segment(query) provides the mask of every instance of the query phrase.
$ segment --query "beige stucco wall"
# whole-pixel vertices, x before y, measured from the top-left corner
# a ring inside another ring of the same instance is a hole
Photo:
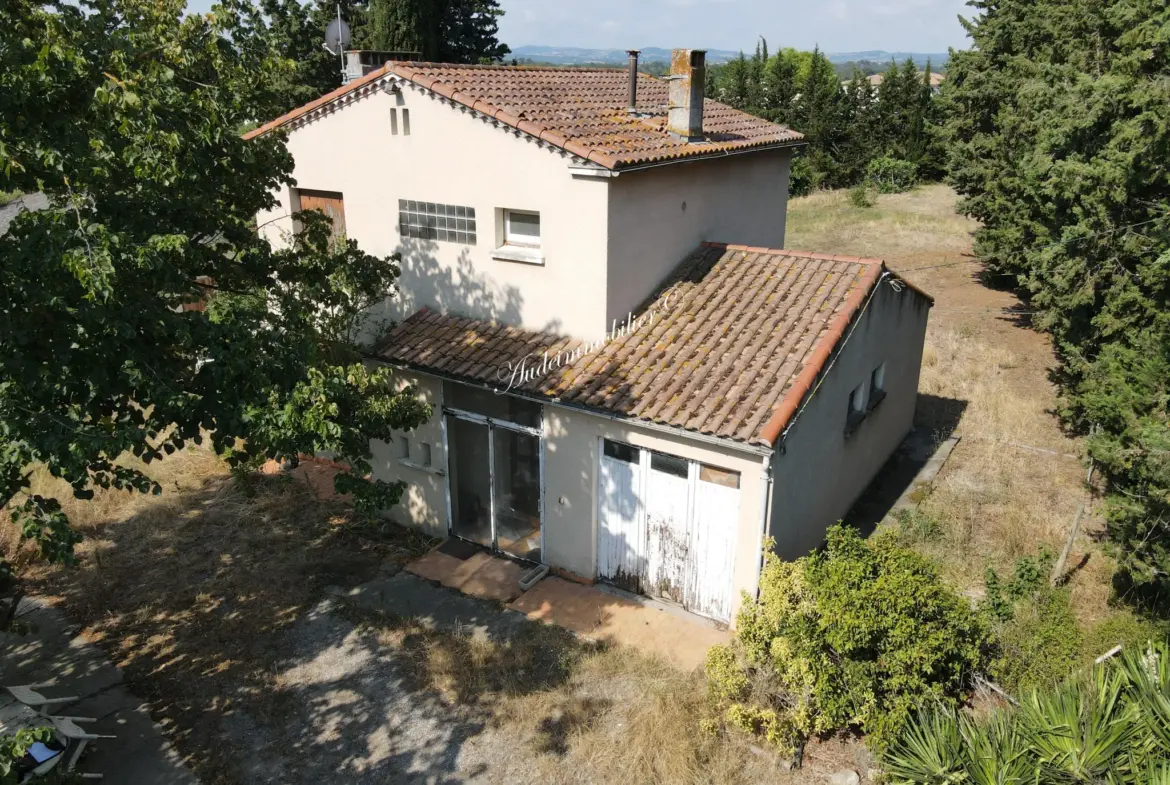
[[[682,163],[626,173],[611,181],[608,207],[609,221],[608,301],[607,320],[621,320],[645,298],[701,241],[778,248],[784,247],[791,147],[709,160]]]
[[[300,188],[342,192],[348,234],[363,250],[376,255],[403,254],[400,294],[389,315],[400,319],[423,305],[477,318],[495,319],[529,328],[596,338],[605,332],[607,184],[603,179],[573,177],[566,154],[539,146],[521,133],[503,130],[420,89],[405,86],[401,93],[377,92],[291,131],[287,146],[295,161],[294,176]],[[415,200],[476,208],[477,244],[399,238],[398,199]],[[503,208],[540,212],[544,265],[493,259],[491,252],[503,242],[496,217]],[[409,109],[411,135],[391,134],[390,109]],[[295,209],[291,193],[284,189],[278,210],[258,217],[261,225]],[[293,226],[286,217],[263,228],[275,242]]]
[[[431,376],[395,370],[396,389],[400,390],[409,384],[416,384],[423,398],[433,406],[432,418],[413,431],[393,434],[391,442],[371,441],[373,473],[374,479],[405,482],[407,486],[399,505],[388,511],[387,516],[398,523],[419,528],[434,536],[445,537],[447,533],[447,513],[445,468],[447,463],[443,445],[441,410],[441,381]],[[429,469],[400,460],[402,437],[410,440],[412,453],[418,454],[421,442],[430,445],[432,460]]]
[[[606,438],[740,472],[741,478],[739,513],[737,523],[735,567],[733,579],[733,615],[738,612],[741,590],[754,596],[762,535],[761,525],[766,484],[764,458],[738,450],[598,416],[586,412],[551,406],[545,406],[546,451],[545,478],[546,485],[545,562],[584,577],[595,578],[598,493],[597,481],[600,439]]]
[[[766,457],[610,419],[585,412],[546,404],[544,408],[545,468],[544,562],[584,579],[596,579],[597,481],[600,439],[607,438],[736,471],[741,475],[740,502],[737,522],[733,609],[738,612],[741,591],[754,596],[762,537],[762,520],[766,490]],[[401,463],[397,443],[374,442],[374,474],[377,479],[406,481],[408,487],[401,504],[387,514],[398,523],[419,527],[437,536],[447,535],[446,456],[443,452],[440,414],[442,382],[428,375],[398,370],[394,372],[402,384],[416,380],[424,397],[436,407],[432,420],[405,436],[415,443],[427,440],[432,446],[433,467],[428,471]]]
[[[420,88],[405,84],[399,92],[380,90],[289,131],[288,144],[298,188],[339,192],[343,195],[347,232],[365,251],[377,255],[403,254],[399,293],[384,315],[400,320],[424,305],[444,311],[590,339],[598,338],[639,303],[702,241],[783,247],[791,149],[758,152],[621,173],[615,177],[588,177],[569,169],[573,159],[562,151],[541,146],[520,132],[499,127]],[[475,245],[399,237],[398,199],[413,200],[476,208],[477,238]],[[491,252],[502,243],[502,209],[507,208],[540,212],[544,265],[494,259]],[[263,233],[279,245],[294,228],[290,214],[300,208],[295,188],[278,192],[279,207],[257,217]],[[410,110],[410,135],[403,134],[402,109]],[[391,134],[390,110],[397,110],[399,134]]]
[[[898,292],[886,280],[878,284],[878,289],[834,363],[773,457],[773,497],[769,529],[781,557],[792,559],[802,556],[821,545],[827,528],[842,518],[912,427],[929,306],[926,298],[907,287]],[[886,396],[849,437],[844,436],[850,391],[868,379],[874,368],[884,361]]]

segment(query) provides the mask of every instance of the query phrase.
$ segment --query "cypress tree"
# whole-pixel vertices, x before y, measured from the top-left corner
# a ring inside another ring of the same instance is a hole
[[[1170,7],[1162,0],[974,0],[977,17],[964,23],[976,46],[953,54],[942,93],[948,117],[944,127],[952,182],[964,197],[960,209],[983,224],[976,236],[976,250],[989,272],[1017,285],[1037,313],[1035,325],[1051,332],[1058,354],[1063,416],[1070,427],[1086,433],[1089,452],[1107,483],[1107,536],[1119,566],[1118,585],[1135,589],[1126,596],[1166,599],[1170,591],[1170,208],[1170,78]]]

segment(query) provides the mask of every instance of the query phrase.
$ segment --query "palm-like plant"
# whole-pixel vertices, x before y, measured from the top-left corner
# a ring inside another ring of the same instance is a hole
[[[1143,651],[1132,651],[1061,685],[1024,695],[1019,709],[995,712],[982,719],[947,709],[921,713],[882,757],[890,780],[901,785],[1017,785],[1107,784],[1112,785],[1170,785],[1170,644],[1160,642]]]
[[[950,785],[967,782],[963,762],[963,742],[958,717],[954,710],[947,708],[921,711],[913,722],[909,723],[901,737],[885,757],[885,770],[891,781],[900,785]]]
[[[967,715],[960,717],[960,727],[965,747],[966,769],[971,785],[1019,785],[1031,780],[1036,769],[1035,760],[1026,736],[1021,731],[1015,715],[1004,711],[997,711],[981,721]]]
[[[1118,672],[1126,687],[1129,701],[1137,719],[1139,737],[1134,742],[1135,753],[1139,759],[1155,762],[1170,762],[1170,647],[1150,645],[1145,651],[1131,651],[1124,654],[1117,668]]]
[[[1051,690],[1036,690],[1027,695],[1021,703],[1018,719],[1022,730],[1039,761],[1045,779],[1055,782],[1092,783],[1105,780],[1123,758],[1137,729],[1133,710],[1124,697],[1125,681],[1114,667],[1096,668],[1088,677],[1074,679]]]

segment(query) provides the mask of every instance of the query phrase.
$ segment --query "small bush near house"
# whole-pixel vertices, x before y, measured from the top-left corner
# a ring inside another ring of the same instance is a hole
[[[876,203],[876,199],[873,187],[865,183],[860,183],[849,190],[849,197],[853,206],[861,208],[868,208],[873,207]]]
[[[895,534],[879,534],[867,542],[853,530],[839,525],[830,530],[825,551],[787,563],[768,553],[762,576],[759,601],[746,603],[738,616],[736,638],[729,647],[717,647],[708,654],[707,672],[711,694],[727,724],[762,736],[781,748],[792,748],[808,736],[855,726],[868,734],[870,744],[880,748],[896,736],[913,711],[927,701],[955,706],[971,672],[983,663],[985,635],[979,615],[964,598],[942,581],[934,567],[920,555],[898,544]]]
[[[1018,708],[994,711],[979,717],[950,708],[926,710],[917,716],[882,755],[887,782],[897,785],[947,785],[964,782],[992,785],[1015,783],[1111,783],[1115,785],[1170,785],[1170,646],[1163,642],[1144,648],[1135,648],[1066,682],[1025,694]]]
[[[871,161],[868,165],[866,171],[866,181],[883,194],[900,193],[908,191],[918,183],[917,166],[912,162],[884,156]]]
[[[1067,589],[1050,587],[1048,581],[1055,558],[1045,548],[1036,555],[1018,559],[1008,580],[1002,580],[994,570],[987,570],[985,597],[981,605],[991,630],[995,653],[989,671],[992,678],[1011,694],[1035,688],[1048,687],[1066,678],[1081,662],[1081,632],[1072,609],[1070,593]]]
[[[1081,655],[1083,664],[1087,666],[1120,644],[1124,650],[1143,649],[1151,642],[1170,638],[1170,625],[1163,621],[1153,621],[1140,618],[1127,611],[1120,611],[1087,628],[1081,635]]]
[[[1081,662],[1081,636],[1067,590],[1044,588],[1028,601],[1019,603],[1012,618],[996,632],[997,653],[990,669],[991,676],[1012,695],[1031,689],[1052,686],[1067,677]]]

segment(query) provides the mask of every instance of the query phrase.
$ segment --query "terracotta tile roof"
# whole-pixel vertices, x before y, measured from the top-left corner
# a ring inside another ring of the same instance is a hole
[[[706,243],[685,260],[659,290],[636,311],[634,329],[599,346],[580,340],[422,310],[394,328],[381,355],[386,361],[449,377],[487,384],[500,390],[511,388],[527,394],[746,443],[774,445],[885,267],[879,260]],[[516,371],[536,367],[531,377]]]
[[[628,73],[625,69],[536,67],[530,66],[460,66],[440,64],[392,62],[369,74],[246,134],[246,139],[263,134],[330,103],[367,84],[387,76],[397,76],[608,169],[798,143],[804,138],[800,133],[708,99],[704,105],[704,142],[686,143],[666,132],[668,82],[648,75],[638,74],[638,116],[628,114]]]

